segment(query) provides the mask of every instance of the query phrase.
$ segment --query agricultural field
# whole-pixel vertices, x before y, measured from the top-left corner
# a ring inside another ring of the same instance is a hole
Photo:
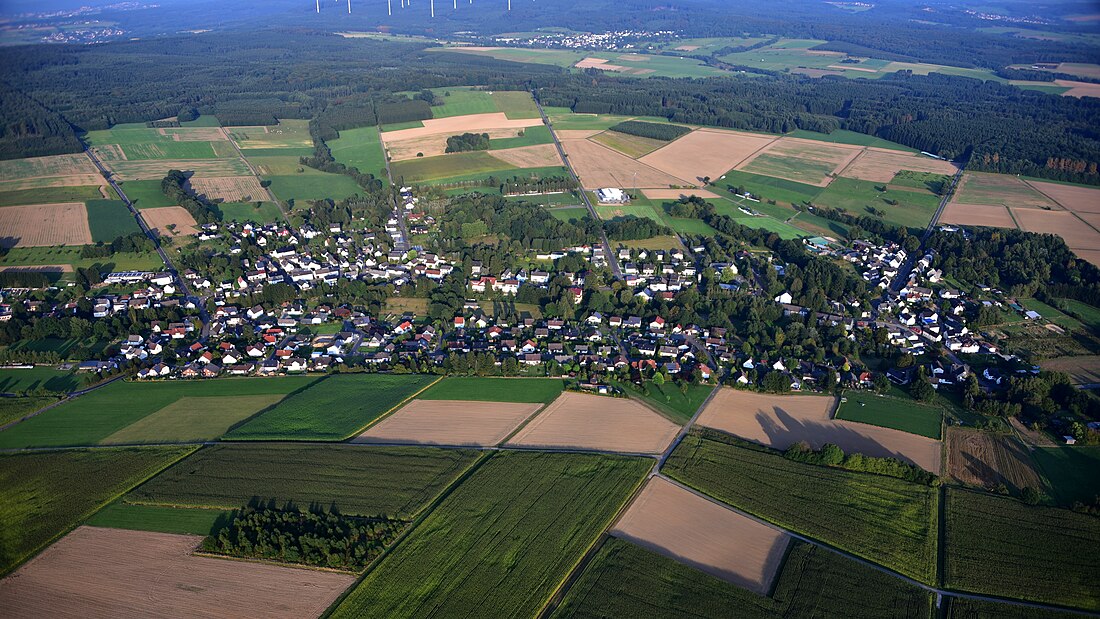
[[[667,142],[660,140],[608,130],[594,135],[589,139],[632,158],[636,159],[665,146]]]
[[[395,179],[402,179],[406,182],[429,182],[466,175],[494,173],[509,174],[519,169],[515,166],[498,159],[487,152],[477,151],[402,161],[390,164]]]
[[[308,129],[309,120],[281,119],[277,125],[269,126],[237,126],[226,129],[230,137],[245,153],[246,157],[252,154],[249,151],[256,151],[272,149],[306,149],[312,153],[313,142]]]
[[[0,574],[5,574],[56,538],[69,530],[102,506],[191,451],[191,447],[167,448],[142,448],[79,450],[11,455],[0,455],[0,529],[4,532],[0,552]]]
[[[133,205],[139,209],[173,206],[177,205],[163,193],[161,186],[161,180],[132,180],[121,183],[121,188]]]
[[[936,211],[942,198],[927,190],[887,187],[886,191],[879,191],[876,187],[882,186],[881,183],[840,177],[835,179],[814,199],[814,203],[847,211],[854,215],[871,215],[870,208],[885,212],[875,216],[891,224],[913,228],[925,228]],[[897,201],[896,205],[889,204],[887,200]]]
[[[1016,176],[974,172],[969,172],[964,175],[956,189],[953,201],[966,204],[1000,205],[1017,208],[1058,208],[1057,204]]]
[[[6,160],[0,162],[0,191],[7,192],[25,189],[87,185],[103,185],[103,179],[90,159],[84,153]]]
[[[266,501],[274,499],[279,505],[288,500],[303,507],[314,503],[336,508],[348,515],[372,516],[381,514],[410,520],[475,462],[478,452],[452,449],[371,447],[351,445],[237,444],[224,443],[204,448],[126,495],[123,502],[130,504],[225,510],[237,509],[256,499]]]
[[[432,383],[433,377],[422,375],[352,374],[348,375],[334,375],[323,379],[292,395],[226,435],[230,440],[344,440],[361,432],[367,426]]]
[[[190,535],[209,535],[219,523],[230,516],[232,512],[224,510],[171,507],[150,505],[130,504],[120,500],[102,509],[86,521],[85,524],[98,527]]]
[[[105,438],[102,442],[106,444],[132,444],[156,442],[193,442],[217,439],[237,424],[247,419],[258,412],[280,401],[285,394],[270,394],[192,397],[183,397]]]
[[[535,616],[556,587],[597,538],[636,487],[651,464],[646,460],[593,455],[502,452],[493,455],[454,491],[356,586],[333,613],[334,617],[450,616],[475,614],[489,607],[499,616]]]
[[[43,391],[50,393],[66,393],[82,386],[81,378],[71,371],[55,369],[43,366],[38,366],[31,368],[0,368],[0,393],[17,393]]]
[[[946,442],[948,474],[958,483],[994,491],[1003,484],[1012,493],[1017,495],[1025,488],[1043,490],[1043,482],[1033,460],[1032,453],[1018,440],[1012,436],[952,427],[948,429]]]
[[[245,160],[235,155],[235,150],[229,157],[212,159],[184,160],[175,159],[169,160],[158,159],[142,160],[105,160],[104,164],[113,172],[116,180],[151,180],[160,181],[170,170],[175,169],[194,173],[200,177],[220,177],[245,176],[251,173]]]
[[[818,132],[798,129],[784,135],[791,137],[832,143],[874,147],[913,153],[918,152],[911,148],[873,136],[848,130],[839,129],[827,134]]]
[[[1026,183],[1067,210],[1079,213],[1100,213],[1100,189],[1088,186],[1028,179]]]
[[[798,204],[814,200],[823,191],[820,187],[735,170],[731,170],[713,183],[724,188],[728,186],[735,188],[739,186],[762,199],[771,199],[780,202]],[[746,206],[759,211],[763,204],[755,202],[745,202]],[[796,214],[793,209],[788,216]]]
[[[953,200],[947,206],[942,214],[940,221],[944,223],[950,223],[962,225],[1007,228],[1017,229],[1016,223],[1008,208],[1001,205],[989,205],[963,204]]]
[[[149,229],[159,236],[184,236],[194,234],[199,231],[198,224],[190,213],[182,207],[175,206],[148,208],[141,211],[141,215]]]
[[[863,391],[845,391],[843,400],[838,407],[835,418],[890,428],[938,440],[940,439],[943,416],[942,411],[935,407],[921,404],[911,400],[876,395]]]
[[[614,187],[631,188],[636,187],[661,188],[693,186],[695,182],[676,177],[645,163],[636,160],[588,139],[562,139],[561,143],[584,188],[592,190],[603,187]],[[658,153],[652,153],[646,157],[651,157]]]
[[[830,183],[831,177],[863,152],[861,147],[784,137],[774,141],[752,154],[735,167],[747,172],[823,187]]]
[[[159,614],[170,616],[254,616],[294,618],[319,615],[356,579],[353,575],[199,556],[192,554],[203,537],[82,526],[19,570],[13,578],[0,581],[0,596],[10,608],[9,617],[76,616],[135,617]]]
[[[424,158],[430,158],[445,154],[447,138],[464,133],[485,133],[489,135],[491,143],[493,139],[512,139],[526,136],[526,129],[542,126],[541,118],[509,119],[503,111],[482,113],[447,117],[423,121],[422,126],[382,132],[381,137],[386,152],[393,162]]]
[[[958,169],[955,164],[917,154],[875,147],[867,147],[859,156],[839,172],[839,176],[861,180],[883,183],[889,183],[902,171],[924,172],[943,175],[954,175]]]
[[[1062,611],[1023,606],[1012,604],[961,598],[951,598],[949,604],[946,617],[950,619],[1071,619],[1082,616],[1074,611]]]
[[[76,446],[101,444],[110,437],[149,416],[154,415],[184,398],[211,398],[220,406],[188,418],[195,428],[186,423],[174,421],[170,426],[142,424],[140,434],[130,434],[131,439],[138,437],[144,441],[159,442],[178,440],[181,435],[196,433],[212,438],[209,434],[218,425],[227,428],[240,419],[239,398],[267,395],[284,395],[305,387],[314,381],[314,376],[254,379],[229,379],[192,382],[153,382],[149,383],[117,381],[59,406],[0,433],[0,448],[19,448],[53,446]],[[239,403],[228,410],[221,408],[230,402]]]
[[[112,242],[116,237],[142,232],[129,208],[122,201],[102,200],[92,200],[85,203],[89,227],[93,241],[98,242]]]
[[[241,222],[250,221],[258,223],[274,223],[284,218],[278,205],[272,202],[249,202],[247,203],[222,203],[218,205],[225,221],[234,221]]]
[[[497,402],[536,403],[549,403],[555,400],[564,388],[561,379],[522,379],[483,377],[450,377],[436,383],[416,397],[421,400],[463,400]]]
[[[375,127],[366,127],[340,131],[340,138],[328,141],[328,145],[334,159],[338,162],[350,167],[355,167],[362,173],[372,174],[379,178],[385,179],[385,156],[379,134],[379,130]]]
[[[2,207],[0,222],[0,247],[8,248],[21,247],[43,247],[59,245],[85,245],[93,243],[92,233],[89,227],[88,214],[84,204],[75,202],[71,203],[43,204]]]
[[[528,146],[547,145],[552,145],[553,139],[549,129],[544,125],[539,125],[525,128],[517,131],[517,137],[508,137],[491,139],[489,147],[491,151],[494,151]],[[518,135],[520,130],[524,135]]]
[[[935,582],[938,508],[936,489],[894,478],[827,467],[796,463],[778,454],[732,444],[734,440],[722,436],[691,433],[681,442],[666,463],[662,471],[673,479],[735,507],[777,525],[822,541],[926,583]]]
[[[542,404],[457,400],[425,400],[415,399],[371,427],[351,441],[355,443],[378,444],[413,444],[463,446],[495,446],[504,440],[521,424],[541,408]]]
[[[271,180],[269,189],[278,199],[299,201],[308,200],[318,200],[328,198],[339,200],[363,193],[363,189],[349,176],[319,173],[313,174],[304,173],[280,176],[265,176],[265,180]]]
[[[78,202],[103,199],[105,192],[101,186],[95,185],[83,185],[79,186],[48,187],[0,192],[0,207],[21,205]]]
[[[95,264],[107,264],[114,270],[157,270],[163,267],[163,263],[155,252],[137,253],[116,253],[107,260],[81,257],[81,246],[62,246],[53,245],[40,247],[17,247],[9,250],[7,254],[0,258],[0,268],[27,267],[55,267],[67,272],[77,267],[89,267]]]
[[[1100,521],[1093,516],[1064,509],[1026,505],[1014,499],[973,491],[947,488],[946,502],[944,582],[946,586],[968,591],[1075,607],[1095,611],[1100,609],[1100,546]]]
[[[611,538],[604,543],[554,613],[553,618],[596,619],[610,617],[654,617],[684,619],[723,619],[733,616],[749,619],[778,619],[784,617],[820,617],[841,616],[853,619],[927,619],[932,611],[931,595],[916,587],[810,544],[794,541],[779,572],[773,594],[767,596],[759,595],[703,573],[676,561],[621,540]]]
[[[491,150],[491,155],[496,158],[518,168],[535,168],[562,167],[563,163],[555,146],[551,144],[542,144],[538,145],[518,147],[499,150]]]
[[[705,177],[717,178],[740,165],[747,159],[770,145],[776,140],[776,136],[714,129],[700,129],[676,140],[666,146],[643,157],[640,161],[676,177],[689,180],[691,185],[698,184]]]
[[[438,100],[443,103],[439,105],[432,105],[431,110],[434,119],[468,115],[491,113],[499,111],[494,98],[488,91],[466,87],[448,87],[432,89]]]
[[[515,435],[507,444],[524,447],[541,447],[656,454],[664,451],[679,431],[680,426],[633,400],[569,392],[565,392]]]
[[[1057,504],[1064,506],[1071,505],[1077,501],[1086,502],[1094,500],[1100,493],[1100,446],[1077,446],[1071,447],[1062,445],[1055,447],[1038,447],[1030,452]]]
[[[492,91],[491,96],[496,110],[504,113],[507,118],[516,120],[541,117],[533,99],[528,91]]]
[[[208,128],[194,128],[158,129],[146,127],[143,123],[119,124],[110,129],[87,132],[84,138],[100,158],[109,165],[117,160],[129,161],[154,159],[163,160],[184,160],[211,159],[227,156],[232,149],[217,151],[214,142],[226,140],[220,129]],[[195,137],[203,139],[188,139]]]
[[[255,176],[220,177],[193,177],[187,181],[187,187],[196,194],[204,197],[212,201],[222,201],[235,202],[261,200],[267,198],[267,192],[261,187],[260,182]]]
[[[0,427],[13,422],[48,405],[58,401],[56,397],[43,396],[31,397],[0,397]]]

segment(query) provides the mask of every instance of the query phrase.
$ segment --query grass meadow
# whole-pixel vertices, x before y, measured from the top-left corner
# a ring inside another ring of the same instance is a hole
[[[419,395],[417,399],[430,400],[462,400],[523,403],[551,403],[563,390],[563,382],[559,379],[523,379],[484,377],[452,377],[440,381]]]
[[[943,413],[939,408],[925,405],[909,400],[885,396],[880,396],[862,391],[847,391],[843,394],[847,401],[840,404],[836,414],[836,418],[895,429],[935,439],[941,439]]]

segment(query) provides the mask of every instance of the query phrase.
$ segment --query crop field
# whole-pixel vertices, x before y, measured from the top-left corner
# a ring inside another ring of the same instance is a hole
[[[962,598],[951,598],[946,617],[950,619],[1073,619],[1081,616],[1080,613],[1021,606],[1012,604]]]
[[[210,128],[176,128],[173,135],[158,129],[145,127],[141,122],[124,125],[117,125],[111,129],[88,132],[85,136],[86,141],[99,153],[103,152],[104,160],[111,161],[119,159],[125,160],[170,159],[207,159],[227,155],[217,152],[211,138],[225,139],[219,130]],[[181,138],[198,137],[203,138],[198,140]],[[192,136],[188,136],[192,132],[199,132]]]
[[[355,167],[362,173],[368,173],[384,179],[385,156],[377,127],[366,127],[341,131],[339,138],[328,142],[333,157],[339,162],[351,167]]]
[[[116,237],[142,232],[131,212],[122,201],[108,200],[92,200],[85,203],[89,227],[93,241],[98,242],[112,242]]]
[[[542,126],[541,118],[510,119],[502,112],[491,112],[440,118],[423,121],[421,126],[383,132],[381,137],[385,147],[393,160],[415,158],[415,153],[421,151],[427,156],[443,154],[447,137],[467,132],[476,133],[489,133],[490,138],[508,138],[517,137],[520,131],[530,127]]]
[[[282,219],[282,214],[278,205],[272,202],[263,202],[233,203],[225,202],[218,205],[225,221],[233,221],[242,222],[249,221],[259,223],[273,223]]]
[[[0,369],[0,393],[17,393],[42,389],[48,392],[65,393],[79,388],[82,384],[79,376],[70,371],[60,370],[42,366],[24,369],[20,368],[16,369],[4,368]]]
[[[743,216],[734,218],[737,223],[750,228],[761,229],[776,233],[781,239],[795,239],[809,236],[806,231],[781,221],[767,217],[759,217]]]
[[[551,144],[542,144],[540,145],[528,146],[491,151],[491,155],[496,158],[518,168],[528,168],[559,167],[564,165],[555,146]]]
[[[510,47],[475,46],[463,46],[461,47],[443,47],[429,48],[425,51],[435,52],[459,53],[491,57],[501,60],[526,63],[545,64],[563,67],[569,67],[581,58],[581,54],[573,51],[563,50],[514,48]]]
[[[1086,186],[1029,180],[1025,183],[1053,200],[1067,210],[1083,213],[1100,213],[1100,189]]]
[[[634,453],[662,453],[679,431],[680,426],[633,400],[569,392],[565,392],[513,437],[508,444],[520,446],[580,449]]]
[[[740,170],[822,187],[828,185],[831,179],[830,175],[841,169],[861,154],[862,147],[811,141],[785,137],[772,142],[762,149],[751,155],[735,167]]]
[[[869,207],[885,212],[880,218],[890,223],[915,228],[925,228],[941,202],[941,197],[927,191],[904,189],[888,189],[883,192],[877,191],[875,182],[842,177],[834,179],[815,199],[815,203],[844,210],[856,215],[870,215]],[[888,204],[887,200],[898,201],[896,205]]]
[[[682,137],[642,158],[641,161],[675,177],[689,180],[691,184],[697,184],[706,175],[715,180],[776,140],[775,136],[711,129],[700,129]]]
[[[839,172],[840,176],[881,183],[888,183],[902,170],[951,175],[957,173],[957,167],[952,163],[916,154],[911,154],[875,147],[868,147],[858,157]]]
[[[139,448],[86,450],[10,455],[0,455],[0,529],[3,533],[4,544],[0,544],[0,574],[4,574],[114,498],[187,453],[193,448]]]
[[[0,426],[5,425],[41,408],[57,401],[56,397],[42,396],[30,396],[28,397],[6,397],[0,398]]]
[[[1058,204],[1036,190],[1027,183],[1013,175],[967,172],[960,181],[952,201],[968,204],[1000,205],[1017,208],[1059,208]]]
[[[1021,208],[1011,210],[1021,229],[1032,232],[1054,234],[1062,237],[1070,249],[1094,250],[1100,247],[1100,232],[1085,223],[1075,214],[1071,212]]]
[[[797,463],[780,455],[731,444],[732,440],[720,435],[701,436],[695,432],[684,439],[666,462],[663,473],[686,485],[760,518],[832,545],[926,583],[935,582],[938,508],[937,491],[932,488],[889,477]]]
[[[140,212],[147,226],[159,236],[175,236],[196,234],[199,230],[198,226],[192,215],[184,207],[174,206],[147,208]]]
[[[1039,447],[1030,452],[1042,473],[1055,500],[1062,505],[1070,505],[1076,501],[1090,501],[1100,494],[1100,446],[1077,446],[1071,447],[1062,445],[1055,447]]]
[[[421,400],[461,400],[526,403],[549,403],[555,400],[564,388],[560,379],[522,379],[483,377],[450,377],[436,383],[417,397]]]
[[[364,192],[352,178],[344,175],[328,174],[321,173],[317,174],[300,174],[281,176],[269,176],[264,178],[271,181],[270,190],[279,198],[283,200],[317,200],[327,198],[341,200]]]
[[[334,176],[301,164],[298,156],[273,155],[253,156],[249,155],[248,160],[256,169],[257,173],[264,178],[278,176]]]
[[[105,165],[115,173],[118,179],[125,181],[130,180],[155,180],[159,182],[171,169],[194,172],[197,176],[224,177],[249,175],[250,171],[244,160],[239,157],[204,159],[141,160],[135,161],[120,160],[106,161]]]
[[[103,199],[102,186],[94,185],[81,185],[79,186],[49,187],[0,192],[0,207],[19,205],[46,203],[82,202],[88,200]]]
[[[308,120],[282,119],[277,126],[237,126],[227,129],[229,136],[242,150],[312,148],[313,144],[308,129]]]
[[[284,377],[286,378],[232,379],[201,381],[153,382],[148,383],[117,381],[19,424],[0,433],[0,448],[95,445],[127,427],[185,397],[245,397],[270,394],[286,394],[305,387],[316,379],[312,377]],[[209,427],[209,420],[201,418],[202,427]],[[174,433],[184,431],[179,427],[169,430]]]
[[[520,130],[511,130],[516,132],[517,137],[504,137],[491,139],[489,147],[491,151],[522,147],[525,146],[534,146],[553,143],[553,138],[548,127],[544,125],[539,125],[525,128]],[[522,136],[518,135],[519,131],[523,132]]]
[[[759,595],[705,574],[676,561],[621,540],[611,538],[605,542],[552,616],[556,618],[600,619],[608,617],[663,617],[689,619],[723,619],[733,616],[748,619],[778,619],[784,617],[846,617],[852,619],[927,619],[933,609],[930,594],[897,579],[810,544],[793,541],[777,579],[775,590],[770,597]]]
[[[667,145],[666,141],[627,134],[608,130],[592,135],[589,139],[634,159],[641,157]]]
[[[914,149],[870,135],[846,130],[839,129],[827,134],[805,130],[796,130],[784,135],[789,137],[805,139],[838,144],[847,144],[861,146],[873,146],[879,148],[915,153]]]
[[[1002,205],[992,205],[962,204],[956,201],[950,201],[945,209],[940,219],[941,222],[963,225],[1008,228],[1018,228],[1015,221],[1007,208]]]
[[[256,177],[252,176],[240,176],[236,177],[193,177],[188,182],[189,189],[213,201],[219,200],[231,202],[243,202],[266,199],[267,194]]]
[[[351,374],[330,376],[291,396],[228,434],[226,438],[238,440],[343,440],[361,432],[366,426],[432,383],[433,377],[421,375]]]
[[[210,535],[219,521],[228,518],[232,512],[223,510],[170,507],[162,506],[130,504],[119,501],[107,506],[88,519],[85,524],[92,526],[187,535]]]
[[[203,441],[216,439],[226,433],[235,425],[267,407],[275,404],[283,398],[284,394],[261,394],[246,396],[226,396],[184,397],[145,417],[105,438],[102,444],[126,444]]]
[[[560,112],[554,112],[552,108],[544,108],[559,139],[584,139],[589,138],[622,122],[633,119],[633,117],[625,116],[589,114],[577,114],[566,108],[562,108]]]
[[[663,188],[695,185],[694,182],[676,177],[587,139],[569,139],[560,141],[585,189],[595,189],[603,187],[640,187]]]
[[[131,202],[139,209],[170,206],[174,206],[176,204],[164,194],[161,188],[161,180],[133,180],[122,183],[121,188]]]
[[[33,185],[33,187],[54,185],[60,186],[85,183],[72,183],[70,179],[74,177],[94,177],[99,179],[94,184],[102,183],[102,179],[94,165],[86,155],[79,153],[31,158],[15,159],[0,161],[0,178],[5,183],[33,179],[51,179],[50,184],[44,185]]]
[[[934,439],[940,439],[943,414],[940,409],[910,400],[884,396],[878,396],[864,391],[847,391],[843,393],[845,401],[838,406],[835,418],[890,428]]]
[[[334,611],[333,617],[453,616],[474,615],[490,607],[496,616],[535,616],[561,581],[599,535],[637,485],[651,464],[646,460],[593,455],[502,452],[494,455],[446,498],[410,535],[375,567]]]
[[[734,187],[741,186],[754,195],[764,199],[772,199],[782,202],[797,204],[813,200],[822,191],[821,187],[786,180],[734,170],[724,173],[724,178],[711,181],[723,188],[728,185]],[[760,203],[748,202],[749,207],[757,209]]]
[[[780,531],[751,519],[690,492],[664,479],[655,477],[650,479],[628,509],[610,531],[611,535],[627,540],[696,568],[703,572],[743,587],[759,594],[768,594],[790,538]]]
[[[1100,554],[1100,520],[1093,516],[1064,509],[1026,505],[1014,499],[972,491],[948,488],[946,498],[945,547],[946,551],[944,581],[946,586],[968,591],[1076,607],[1095,611],[1100,609]]]
[[[16,577],[0,581],[0,596],[10,608],[9,617],[92,616],[132,618],[160,615],[169,616],[298,617],[319,615],[356,578],[352,575],[198,556],[191,554],[203,539],[197,536],[91,527],[80,527],[17,572]]]
[[[425,400],[415,399],[391,415],[385,418],[354,439],[353,443],[380,444],[413,444],[463,446],[496,446],[513,432],[517,427],[541,408],[542,404],[457,400]]]
[[[726,71],[708,66],[699,60],[690,58],[615,52],[585,52],[584,58],[573,66],[580,68],[596,68],[626,76],[647,77],[668,77],[673,78],[692,77],[710,77],[730,74]]]
[[[3,217],[0,217],[0,247],[10,248],[17,247],[42,247],[60,245],[85,245],[93,243],[92,234],[89,228],[87,212],[83,203],[57,203],[2,207]]]
[[[892,457],[917,465],[929,472],[938,473],[941,469],[942,443],[937,440],[889,428],[831,418],[836,399],[819,396],[776,396],[724,388],[708,405],[697,423],[776,449],[784,450],[796,443],[805,441],[816,450],[826,443],[836,444],[847,453],[859,453],[874,457]]]
[[[419,182],[432,181],[469,174],[482,174],[492,172],[502,172],[518,169],[512,165],[494,157],[487,152],[477,151],[395,162],[391,166],[395,179],[402,179],[406,182]]]
[[[1043,482],[1036,468],[1031,455],[1022,443],[1013,436],[953,427],[948,429],[946,445],[948,474],[957,482],[994,491],[1002,484],[1017,495],[1025,486],[1042,491]]]
[[[468,450],[345,445],[243,444],[224,443],[204,448],[126,495],[125,502],[134,504],[227,510],[236,509],[255,499],[265,501],[274,499],[279,505],[288,500],[304,507],[313,503],[335,507],[345,514],[367,516],[383,514],[402,519],[411,518],[471,466],[479,454]]]
[[[520,119],[541,118],[537,108],[530,94],[525,91],[492,91],[491,96],[496,110],[504,113],[508,119]]]

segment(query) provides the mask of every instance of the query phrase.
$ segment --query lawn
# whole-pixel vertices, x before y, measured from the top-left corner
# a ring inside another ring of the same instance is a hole
[[[948,487],[945,508],[945,539],[944,584],[949,587],[972,592],[1076,607],[1095,611],[1100,609],[1100,522],[1095,516],[1052,507],[1028,506],[1017,499]]]
[[[847,130],[836,130],[828,134],[805,130],[795,130],[786,136],[832,143],[878,147],[909,152],[917,152],[916,150],[902,145],[873,136]]]
[[[1062,446],[1055,447],[1042,447],[1034,449],[1031,453],[1048,485],[1052,490],[1055,499],[1060,505],[1068,506],[1077,501],[1086,502],[1094,501],[1100,494],[1100,446]]]
[[[130,180],[122,183],[121,188],[131,202],[139,209],[172,206],[177,205],[162,192],[160,180]]]
[[[63,203],[68,202],[83,202],[90,200],[103,199],[98,186],[89,185],[84,186],[47,187],[0,192],[0,207],[17,205]]]
[[[85,519],[103,505],[191,451],[192,448],[128,448],[121,449],[80,450],[0,456],[0,575],[4,574]]]
[[[42,391],[57,393],[66,393],[82,386],[82,382],[78,376],[70,371],[64,371],[42,366],[37,366],[29,369],[0,369],[0,393],[16,393]]]
[[[844,617],[852,619],[929,618],[932,605],[930,594],[897,579],[806,543],[794,542],[776,579],[775,591],[770,597],[762,596],[698,571],[684,564],[616,538],[608,538],[551,617],[559,618],[654,617],[666,618],[723,619],[728,617],[768,619],[786,617]]]
[[[0,448],[89,445],[99,444],[116,433],[186,397],[245,397],[263,395],[286,394],[304,387],[314,381],[315,377],[284,377],[278,378],[209,380],[205,381],[135,382],[117,381],[59,406],[0,433]],[[157,435],[158,427],[145,427],[145,437],[151,440]],[[173,434],[182,431],[178,427],[170,430]]]
[[[225,221],[235,221],[242,222],[249,221],[259,223],[270,223],[282,220],[283,216],[277,204],[271,202],[223,203],[218,205]]]
[[[813,201],[823,189],[819,187],[797,182],[734,170],[731,170],[718,180],[712,181],[714,185],[723,189],[727,186],[743,187],[752,194],[762,199],[772,199],[777,201],[796,204]],[[749,202],[749,206],[756,208],[757,203]]]
[[[351,167],[355,167],[362,173],[372,174],[379,178],[385,179],[385,159],[378,129],[374,127],[361,128],[344,130],[340,132],[340,138],[327,142],[333,157],[339,162]]]
[[[564,221],[578,220],[579,221],[589,217],[588,209],[584,207],[576,207],[572,208],[556,208],[548,210],[554,218]]]
[[[647,394],[639,390],[632,384],[614,383],[624,392],[652,406],[677,423],[683,425],[691,418],[714,389],[712,385],[698,384],[690,384],[686,394],[682,393],[677,385],[668,383],[658,386],[651,381],[646,384]]]
[[[885,396],[880,396],[864,391],[845,391],[843,395],[846,400],[841,403],[836,414],[836,418],[890,428],[935,439],[941,439],[943,412],[936,407],[920,404],[910,399],[903,399]]]
[[[741,215],[733,218],[737,223],[748,228],[761,229],[775,233],[784,239],[795,239],[809,236],[805,231],[779,220],[768,217],[757,217]]]
[[[382,514],[399,518],[411,518],[472,465],[479,454],[470,450],[422,448],[377,448],[358,445],[297,445],[285,444],[222,444],[206,447],[124,496],[125,503],[228,510],[243,506],[254,500],[292,501],[304,508],[312,504],[335,507],[349,515],[373,516]]]
[[[89,525],[112,528],[192,535],[209,535],[214,529],[220,519],[229,517],[231,511],[129,504],[119,501],[108,506],[99,511],[85,523]]]
[[[406,182],[423,182],[470,175],[517,170],[515,166],[498,159],[483,151],[475,151],[401,161],[390,164],[395,179],[402,179]]]
[[[524,136],[509,138],[495,138],[490,140],[490,150],[497,150],[544,144],[551,144],[553,141],[549,128],[544,125],[529,127],[523,129]]]
[[[424,400],[461,400],[527,403],[550,403],[563,391],[563,382],[559,379],[524,379],[481,377],[452,377],[439,382],[417,397]]]
[[[87,214],[91,233],[94,241],[108,243],[119,237],[142,232],[136,220],[127,206],[122,201],[102,200],[91,200],[86,203]]]
[[[529,92],[525,91],[494,91],[491,95],[497,110],[505,113],[507,119],[525,119],[540,118],[539,112]]]
[[[665,474],[713,497],[761,518],[837,547],[921,581],[933,584],[936,575],[937,492],[931,488],[893,478],[826,467],[796,463],[777,453],[735,444],[739,440],[714,432],[707,432],[706,438],[697,432],[685,437],[666,463]]]
[[[493,616],[536,616],[554,590],[612,519],[651,466],[648,460],[594,455],[503,452],[494,455],[446,498],[416,529],[371,571],[334,611],[333,617],[454,616],[476,616],[491,608]]]
[[[1033,298],[1021,298],[1017,301],[1026,309],[1036,311],[1046,320],[1066,329],[1073,330],[1084,330],[1084,325],[1076,319],[1045,303]]]
[[[57,398],[53,397],[44,396],[42,397],[0,397],[0,426],[2,426],[19,419],[26,415],[57,401]]]
[[[817,204],[845,210],[854,215],[870,215],[869,207],[885,211],[885,216],[879,217],[888,223],[913,228],[925,228],[938,207],[942,198],[928,191],[897,189],[888,189],[884,193],[875,189],[883,183],[838,177],[813,200]],[[889,199],[898,201],[898,205],[890,205],[885,201]]]
[[[318,173],[320,174],[301,174],[281,176],[266,176],[265,180],[271,180],[270,189],[277,197],[283,200],[318,200],[328,198],[338,201],[351,196],[364,193],[364,191],[351,177],[343,175]]]
[[[433,382],[434,377],[423,375],[347,374],[330,376],[291,396],[226,435],[227,440],[318,440],[339,441],[360,433],[365,427]]]

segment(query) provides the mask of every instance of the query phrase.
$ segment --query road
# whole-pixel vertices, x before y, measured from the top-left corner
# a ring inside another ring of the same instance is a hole
[[[403,206],[397,198],[399,188],[395,183],[391,168],[390,158],[383,142],[382,146],[386,173],[390,186],[392,199],[395,211],[394,211],[402,237],[401,243],[396,243],[394,248],[399,251],[408,251],[410,247],[406,216],[406,211]],[[378,125],[379,136],[382,132],[382,126]]]
[[[953,178],[950,186],[944,196],[924,233],[921,238],[922,244],[928,239],[936,227],[941,216],[954,192],[957,185],[964,171],[964,166],[960,166],[956,174]]]
[[[241,160],[245,162],[251,174],[259,180],[259,175],[251,163],[243,154],[239,146],[231,137],[224,127],[220,127],[221,132],[225,137],[234,147]],[[277,199],[275,195],[271,192],[269,188],[264,187],[263,189],[267,196],[268,200],[274,202],[278,207],[284,221],[289,225],[290,221],[281,201]]]
[[[545,126],[548,128],[560,157],[569,173],[576,183],[581,197],[590,215],[594,221],[601,221],[580,181],[556,133],[537,96],[537,92],[533,91],[531,93]],[[623,274],[616,255],[612,253],[610,244],[605,232],[601,229],[601,241],[607,261],[616,279],[623,279]]]

